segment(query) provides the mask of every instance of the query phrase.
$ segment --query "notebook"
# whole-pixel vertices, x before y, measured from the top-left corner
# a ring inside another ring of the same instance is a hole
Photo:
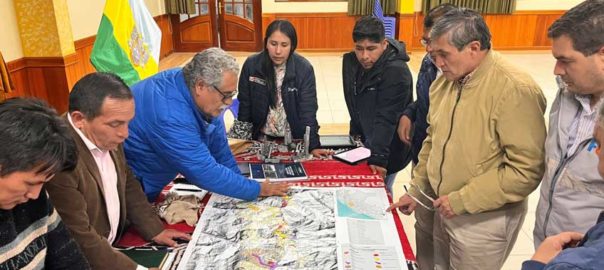
[[[268,163],[262,164],[249,164],[250,170],[251,178],[258,181],[263,181],[267,179],[270,181],[293,181],[308,180],[306,172],[302,164],[297,162],[295,163],[282,163],[272,164]]]
[[[349,164],[353,164],[353,165],[359,162],[369,158],[371,155],[371,150],[367,148],[363,147],[360,147],[339,153],[333,156],[336,159],[344,162]]]

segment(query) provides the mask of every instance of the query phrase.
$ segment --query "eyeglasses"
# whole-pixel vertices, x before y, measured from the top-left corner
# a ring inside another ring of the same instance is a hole
[[[592,138],[590,142],[587,150],[590,151],[594,150],[595,148],[595,153],[599,155],[601,150],[601,147],[595,139],[596,138]]]
[[[420,37],[420,42],[423,47],[427,47],[430,43],[430,39],[428,38],[426,38],[422,37],[421,39]]]
[[[219,88],[213,85],[209,85],[213,88],[219,93],[220,93],[223,98],[222,99],[223,104],[225,101],[234,97],[239,93],[237,92],[239,91],[235,90],[226,94],[220,90],[219,89]]]
[[[430,206],[428,206],[420,201],[419,199],[409,193],[407,188],[405,184],[404,187],[404,188],[408,195],[417,203],[426,209],[430,211],[435,211],[434,207]],[[409,184],[414,187],[418,190],[419,190],[420,194],[432,202],[434,202],[434,199],[428,195],[423,192],[416,184],[412,183]]]

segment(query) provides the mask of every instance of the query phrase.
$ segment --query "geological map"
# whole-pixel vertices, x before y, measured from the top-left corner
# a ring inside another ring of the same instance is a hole
[[[209,269],[338,269],[334,204],[334,190],[326,189],[291,188],[287,196],[281,197],[276,196],[264,198],[249,202],[213,194],[209,201],[195,230],[192,241],[189,245],[178,268],[180,270]]]
[[[387,218],[384,205],[388,205],[388,200],[385,193],[382,189],[371,188],[367,189],[338,189],[336,193],[337,195],[337,204],[338,216],[341,217],[363,219],[380,219],[382,220]]]

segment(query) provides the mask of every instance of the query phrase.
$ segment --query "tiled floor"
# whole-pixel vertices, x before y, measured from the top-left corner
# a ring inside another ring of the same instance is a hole
[[[337,132],[341,129],[340,133],[345,135],[348,131],[345,125],[350,121],[343,95],[341,73],[342,53],[300,53],[312,63],[315,71],[319,109],[317,115],[319,124],[329,128],[329,133]],[[510,52],[502,52],[508,60],[529,72],[541,87],[548,101],[547,115],[556,93],[556,84],[552,73],[555,62],[549,51],[514,51]],[[534,251],[532,239],[532,233],[535,217],[535,210],[538,198],[538,192],[534,191],[529,198],[529,211],[515,246],[503,269],[507,270],[520,269],[522,261],[530,258]],[[175,53],[160,62],[160,68],[163,69],[184,64],[194,54],[186,53]],[[411,174],[410,166],[398,174],[394,186],[395,199],[403,194],[403,185],[409,183]],[[414,218],[402,215],[402,220],[411,245],[415,250]],[[412,52],[409,64],[415,79],[423,56],[423,51]],[[249,53],[232,52],[241,66]]]

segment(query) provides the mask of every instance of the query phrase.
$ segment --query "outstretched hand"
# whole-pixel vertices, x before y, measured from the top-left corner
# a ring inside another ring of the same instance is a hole
[[[180,239],[184,240],[189,241],[191,240],[191,236],[189,234],[175,230],[171,229],[165,229],[157,235],[152,239],[155,243],[162,245],[170,246],[175,248],[178,244],[174,239]]]
[[[416,208],[417,204],[408,194],[404,194],[406,195],[401,196],[398,201],[390,205],[386,210],[386,212],[388,212],[394,209],[398,208],[400,212],[406,215],[410,215],[414,210]]]
[[[260,188],[261,187],[259,196],[263,197],[274,196],[282,196],[286,195],[287,191],[288,191],[289,187],[287,183],[271,183],[267,178],[267,180],[261,183],[260,184]]]
[[[333,150],[325,149],[317,149],[319,148],[311,150],[311,155],[312,153],[313,157],[325,159],[323,158],[330,158],[334,153],[334,151]]]

